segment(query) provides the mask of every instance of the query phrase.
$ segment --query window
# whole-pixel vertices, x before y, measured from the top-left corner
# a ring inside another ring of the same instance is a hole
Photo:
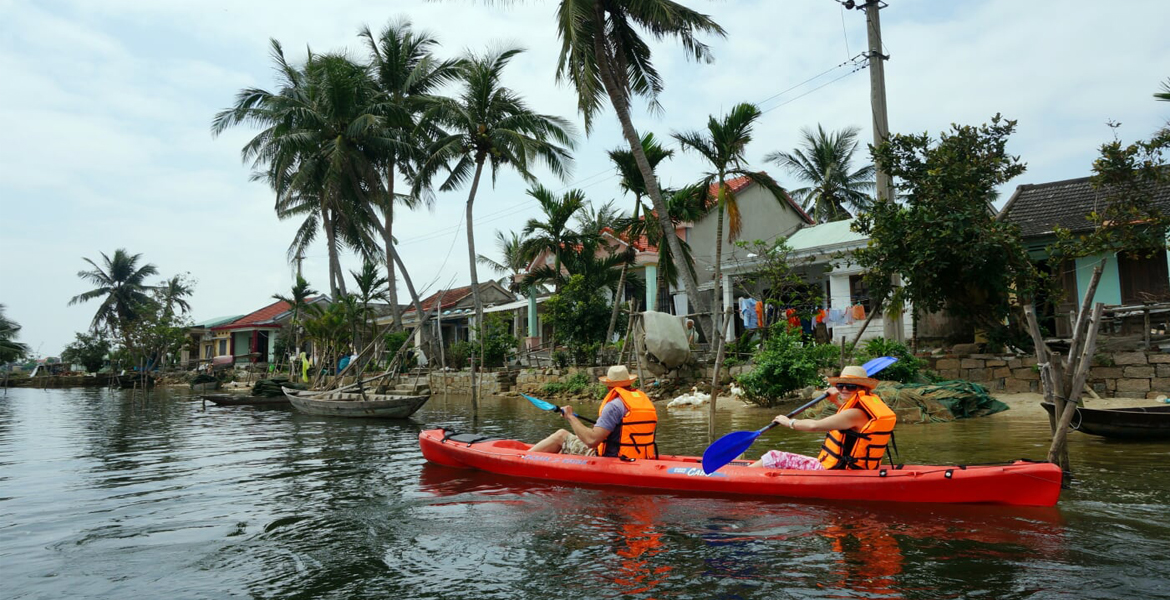
[[[226,355],[228,351],[227,348],[227,340],[222,338],[219,342],[219,350],[217,355],[222,356]]]
[[[1155,249],[1149,257],[1143,252],[1136,255],[1118,254],[1119,281],[1121,290],[1121,303],[1126,304],[1139,304],[1145,302],[1158,302],[1170,299],[1170,276],[1168,276],[1167,257],[1164,250]]]

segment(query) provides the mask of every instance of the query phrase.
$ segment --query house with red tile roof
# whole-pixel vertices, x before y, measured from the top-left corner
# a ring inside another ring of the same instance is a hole
[[[728,186],[736,194],[742,225],[738,240],[750,242],[756,240],[770,241],[788,236],[816,222],[786,193],[780,201],[768,190],[744,176],[727,181]],[[712,278],[716,253],[715,243],[717,235],[717,212],[712,210],[696,222],[684,224],[682,237],[690,245],[698,279],[699,292],[708,296],[706,304],[711,305]],[[723,227],[722,250],[722,261],[724,270],[746,260],[750,252],[735,245],[736,240],[730,239],[729,221],[725,213]],[[684,289],[672,289],[676,314],[687,314],[690,308]],[[729,303],[730,286],[724,281],[725,298]],[[717,191],[717,184],[713,184],[708,192],[713,199]]]
[[[456,342],[469,340],[471,323],[474,319],[475,309],[471,285],[469,285],[461,287],[437,291],[419,302],[431,321],[428,325],[437,338],[441,336],[445,348]],[[490,280],[479,284],[481,301],[487,314],[486,309],[516,302],[516,296],[495,281]],[[405,308],[402,318],[404,326],[410,328],[419,321],[417,313],[413,304]],[[386,324],[392,318],[388,315],[375,321],[379,324]],[[416,338],[416,344],[421,344],[421,339]]]
[[[283,301],[277,301],[233,320],[218,324],[209,328],[209,334],[204,336],[205,355],[209,346],[211,358],[230,356],[235,363],[254,362],[271,362],[275,360],[274,354],[276,333],[291,320],[292,314],[291,305]],[[307,299],[309,305],[329,302],[328,296],[319,296]]]

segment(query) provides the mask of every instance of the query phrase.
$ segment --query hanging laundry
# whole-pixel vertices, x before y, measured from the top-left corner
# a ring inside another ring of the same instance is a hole
[[[858,304],[853,306],[851,310],[854,321],[861,321],[865,320],[866,316],[866,312],[864,307],[862,304]]]
[[[817,313],[814,321],[818,324],[824,323],[826,319],[827,315],[827,311],[822,308]]]
[[[757,319],[757,325],[760,327],[766,327],[765,314],[765,305],[763,301],[757,301],[755,308]]]
[[[748,319],[748,311],[750,307],[750,299],[746,297],[741,297],[737,304],[738,306],[737,311],[741,319],[744,326],[747,327]]]
[[[789,328],[794,328],[799,329],[801,326],[801,322],[796,310],[791,308],[785,310],[785,314]]]
[[[846,324],[845,310],[841,309],[834,309],[830,308],[827,323],[828,327],[838,327]]]

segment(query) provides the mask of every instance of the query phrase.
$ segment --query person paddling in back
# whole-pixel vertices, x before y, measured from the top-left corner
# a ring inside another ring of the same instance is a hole
[[[864,368],[857,366],[846,366],[839,377],[829,377],[828,399],[839,407],[836,413],[826,418],[814,420],[791,419],[784,415],[777,416],[774,420],[779,426],[788,427],[796,431],[828,432],[817,458],[786,452],[773,450],[764,454],[752,467],[809,470],[838,469],[877,469],[885,452],[896,422],[896,415],[873,391],[879,382],[868,376]]]
[[[655,438],[657,421],[657,414],[653,403],[644,392],[630,389],[636,378],[630,374],[625,365],[616,365],[609,368],[606,376],[598,378],[609,390],[599,409],[599,416],[595,425],[590,427],[579,420],[574,414],[573,406],[565,406],[560,409],[571,426],[572,432],[561,429],[531,447],[530,451],[581,455],[618,456],[629,459],[655,459],[658,455]]]

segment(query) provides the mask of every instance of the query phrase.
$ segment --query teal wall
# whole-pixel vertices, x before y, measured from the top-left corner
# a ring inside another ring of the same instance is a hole
[[[1121,300],[1118,267],[1116,257],[1108,254],[1108,259],[1099,282],[1093,302],[1101,302],[1107,305],[1121,305]],[[1099,254],[1094,256],[1076,259],[1078,296],[1076,300],[1077,306],[1082,302],[1095,267],[1107,255]]]

